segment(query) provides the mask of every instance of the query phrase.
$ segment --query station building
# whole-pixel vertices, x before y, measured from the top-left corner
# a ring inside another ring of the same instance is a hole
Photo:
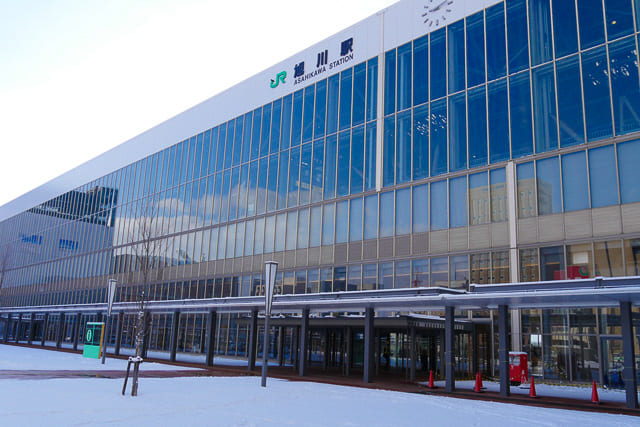
[[[299,348],[305,348],[302,365],[368,370],[367,347],[375,354],[375,372],[444,371],[446,304],[401,303],[376,306],[373,332],[367,328],[369,305],[313,305],[318,301],[352,295],[391,301],[395,296],[448,295],[469,295],[476,283],[498,293],[520,283],[545,285],[595,282],[596,277],[640,276],[640,80],[638,70],[639,0],[404,0],[305,50],[1,207],[0,221],[0,337],[76,346],[84,323],[97,317],[104,308],[107,279],[118,279],[114,328],[107,338],[118,350],[133,346],[134,305],[144,289],[149,302],[147,349],[180,358],[185,352],[252,359],[264,350],[254,331],[259,327],[256,298],[264,293],[264,261],[279,262],[274,309],[278,311],[267,352],[284,363],[300,364]],[[509,349],[528,353],[530,374],[544,379],[622,385],[624,314],[617,300],[609,306],[593,292],[594,299],[523,305],[500,315],[488,296],[484,305],[463,304],[453,307],[455,376],[499,375],[498,317],[509,316]],[[634,325],[640,321],[635,296],[625,301]],[[301,339],[299,312],[313,311]],[[638,354],[638,338],[632,326],[634,353]],[[152,258],[149,274],[143,266]]]

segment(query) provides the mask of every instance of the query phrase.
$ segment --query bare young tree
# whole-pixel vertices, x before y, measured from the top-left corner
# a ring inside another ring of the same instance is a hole
[[[145,306],[150,299],[149,286],[151,275],[154,270],[160,267],[163,262],[166,249],[165,241],[162,237],[162,226],[158,208],[149,202],[141,207],[136,217],[132,219],[129,240],[132,244],[131,251],[132,270],[139,272],[140,283],[136,297],[137,308],[135,332],[135,355],[128,360],[134,365],[131,396],[137,396],[139,364],[143,361],[143,352],[144,340],[147,333],[145,317],[146,317]]]

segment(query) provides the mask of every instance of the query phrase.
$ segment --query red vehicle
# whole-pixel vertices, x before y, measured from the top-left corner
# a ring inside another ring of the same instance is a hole
[[[510,382],[515,385],[518,385],[528,381],[528,357],[527,353],[521,352],[509,352]]]

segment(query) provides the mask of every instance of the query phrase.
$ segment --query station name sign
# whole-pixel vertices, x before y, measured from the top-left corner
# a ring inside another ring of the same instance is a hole
[[[326,49],[317,53],[315,64],[302,61],[295,64],[293,70],[293,86],[303,83],[308,80],[340,67],[354,59],[354,40],[352,36],[351,38],[344,40],[340,43],[339,50],[333,51]],[[283,70],[276,75],[270,82],[270,87],[274,89],[279,86],[287,83],[288,70]]]

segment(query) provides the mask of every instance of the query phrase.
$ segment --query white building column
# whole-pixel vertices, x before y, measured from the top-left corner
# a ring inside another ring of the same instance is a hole
[[[517,189],[516,172],[514,162],[510,161],[507,165],[506,170],[508,214],[509,238],[510,283],[516,283],[520,282],[519,252],[517,246],[517,220],[518,216],[517,199],[518,194]],[[521,313],[519,309],[511,309],[511,349],[514,351],[522,351]]]

